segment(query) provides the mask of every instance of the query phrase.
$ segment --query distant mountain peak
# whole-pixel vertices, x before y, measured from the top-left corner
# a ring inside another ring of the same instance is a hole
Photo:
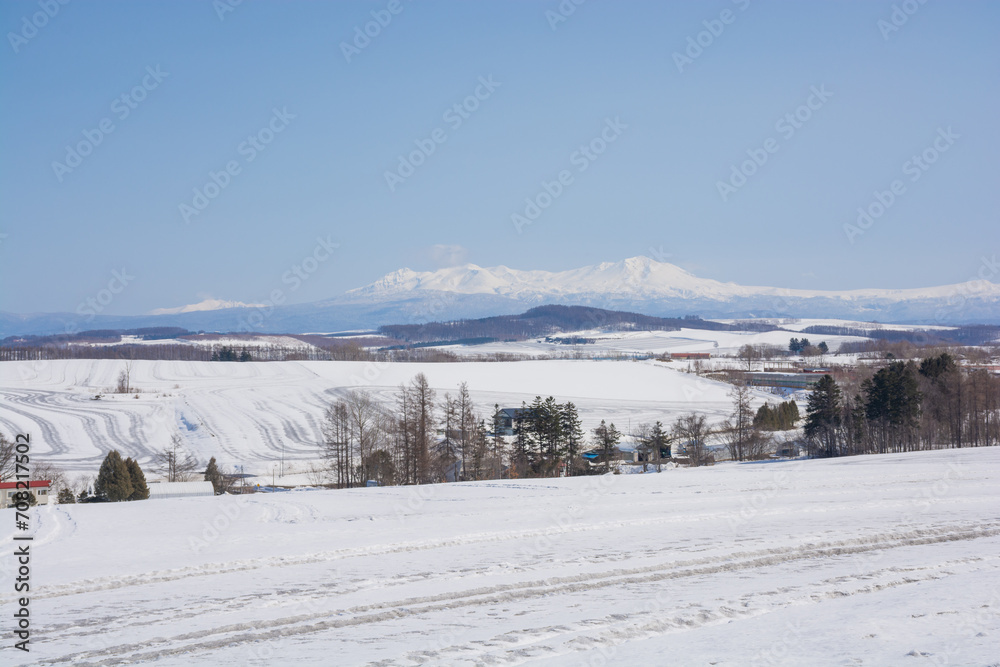
[[[161,308],[150,311],[149,315],[169,315],[185,313],[219,310],[234,308],[245,308],[262,307],[262,304],[253,304],[236,301],[207,298],[200,302],[183,306],[172,308]]]
[[[604,262],[594,266],[558,272],[512,269],[506,266],[482,267],[472,263],[433,271],[417,272],[407,268],[395,271],[364,287],[351,290],[345,296],[357,298],[384,298],[429,291],[492,295],[513,298],[552,296],[576,294],[630,293],[671,296],[697,288],[702,291],[717,292],[721,283],[697,277],[672,264],[657,261],[644,256],[636,256],[617,262]]]

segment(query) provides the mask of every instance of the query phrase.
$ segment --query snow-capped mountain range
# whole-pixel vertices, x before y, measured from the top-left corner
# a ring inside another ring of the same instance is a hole
[[[103,328],[123,329],[156,326],[177,326],[191,330],[278,333],[326,332],[376,327],[385,324],[408,324],[514,314],[542,304],[583,305],[668,317],[696,315],[706,318],[793,317],[932,324],[1000,323],[1000,285],[981,280],[946,286],[910,289],[872,289],[829,291],[747,286],[701,278],[674,265],[642,256],[559,272],[513,269],[503,266],[487,268],[471,264],[424,272],[401,268],[372,283],[325,301],[266,308],[234,301],[210,300],[193,305],[155,311],[149,315],[125,317],[99,316],[86,319],[71,313],[20,315],[0,312],[0,336],[58,333]]]
[[[471,264],[425,272],[400,269],[367,286],[347,291],[345,298],[364,300],[391,300],[420,293],[435,292],[469,295],[488,295],[519,300],[578,298],[639,299],[705,299],[725,302],[756,297],[807,299],[815,298],[839,299],[847,301],[944,299],[960,294],[1000,298],[1000,285],[978,281],[961,285],[910,289],[866,289],[846,291],[825,291],[746,286],[698,277],[674,265],[640,256],[561,272],[511,269],[505,266],[486,268]]]

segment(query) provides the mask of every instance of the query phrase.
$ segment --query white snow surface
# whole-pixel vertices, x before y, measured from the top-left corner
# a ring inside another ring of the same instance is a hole
[[[6,362],[0,365],[0,425],[9,432],[31,432],[36,439],[36,455],[74,473],[95,474],[108,450],[115,448],[147,468],[156,452],[166,447],[173,434],[180,434],[185,448],[202,463],[214,455],[221,466],[244,465],[245,472],[270,476],[279,461],[303,462],[317,459],[320,453],[321,423],[325,409],[350,389],[368,391],[387,405],[394,405],[399,386],[422,371],[441,399],[445,392],[456,393],[460,382],[467,381],[472,399],[486,418],[495,406],[516,407],[538,395],[576,403],[584,428],[590,430],[604,418],[625,432],[642,422],[670,422],[681,414],[696,410],[707,414],[713,423],[731,413],[730,385],[687,374],[659,362],[548,360],[515,362],[393,363],[322,361],[255,362],[133,361],[130,385],[142,392],[131,396],[105,393],[99,401],[92,397],[113,387],[124,362],[113,360],[65,360],[42,362]],[[755,405],[774,397],[758,391]]]
[[[0,511],[0,594],[6,630],[3,664],[218,666],[267,665],[714,665],[725,667],[769,665],[994,665],[1000,655],[1000,451],[990,448],[668,470],[658,474],[508,481],[180,499],[97,505],[56,505],[31,510],[31,654],[12,650],[13,571],[13,511]]]

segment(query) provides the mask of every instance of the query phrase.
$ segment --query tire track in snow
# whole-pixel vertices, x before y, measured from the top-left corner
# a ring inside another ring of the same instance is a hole
[[[520,539],[531,539],[552,534],[551,528],[528,530],[489,532],[422,542],[409,542],[341,549],[300,556],[277,556],[187,567],[128,576],[106,577],[48,587],[40,586],[34,597],[40,599],[95,592],[197,577],[217,575],[273,567],[288,567],[393,553],[412,552]],[[1000,521],[984,524],[970,524],[965,528],[946,527],[894,532],[886,535],[911,536],[914,544],[933,543],[939,535],[957,534],[984,537],[1000,533]],[[670,522],[668,518],[604,522],[569,527],[561,532],[568,533],[603,531],[618,527],[641,526]],[[878,534],[868,537],[852,538],[846,541],[809,543],[805,547],[819,549],[835,548],[847,544],[878,543],[887,537]],[[761,551],[737,552],[727,555],[734,558],[751,558],[783,553],[786,549],[766,549]],[[716,561],[723,556],[712,556],[705,558],[675,561],[680,564],[695,566]],[[7,597],[0,595],[0,602]],[[932,542],[920,542],[924,538]]]
[[[66,662],[95,665],[114,664],[121,660],[148,661],[168,656],[315,633],[339,628],[376,623],[464,607],[493,606],[553,595],[592,591],[603,588],[618,587],[763,568],[805,560],[823,559],[905,547],[978,539],[1000,535],[1000,525],[993,523],[986,527],[954,526],[912,531],[900,531],[827,542],[809,543],[797,547],[767,549],[685,561],[673,561],[644,566],[483,587],[316,613],[214,627],[140,643],[122,644],[102,650],[78,653],[43,660],[38,664],[56,664]],[[81,663],[92,658],[101,661]],[[879,590],[873,585],[867,585],[870,590]]]

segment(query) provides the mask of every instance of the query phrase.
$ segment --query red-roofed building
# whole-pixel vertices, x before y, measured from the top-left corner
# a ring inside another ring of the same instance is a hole
[[[31,492],[35,497],[39,505],[49,504],[50,500],[50,480],[33,480],[28,483]],[[8,508],[14,506],[14,496],[19,490],[23,492],[24,488],[18,489],[16,481],[0,483],[0,508]]]

